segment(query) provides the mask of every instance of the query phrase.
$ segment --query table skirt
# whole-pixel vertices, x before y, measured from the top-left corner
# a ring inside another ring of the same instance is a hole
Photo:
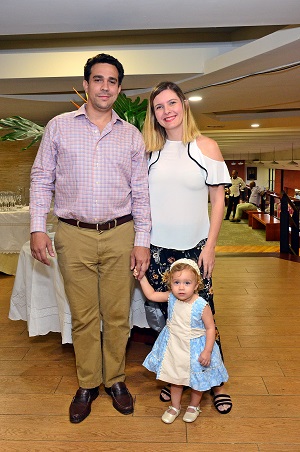
[[[20,253],[16,275],[10,302],[9,320],[23,320],[27,322],[29,336],[45,335],[50,332],[60,332],[62,337],[62,343],[72,343],[71,320],[71,316],[68,301],[65,293],[63,281],[56,257],[50,259],[51,265],[47,266],[34,259],[31,255],[29,242],[25,242]],[[131,304],[130,317],[130,327],[137,326],[141,328],[149,328],[145,315],[144,302],[144,297],[137,283],[136,283]]]

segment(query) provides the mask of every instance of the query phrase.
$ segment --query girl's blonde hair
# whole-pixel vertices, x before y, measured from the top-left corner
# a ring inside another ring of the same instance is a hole
[[[166,142],[167,136],[165,129],[159,124],[155,116],[153,103],[157,95],[168,89],[173,91],[177,95],[181,102],[183,107],[183,134],[182,141],[184,145],[186,145],[196,139],[201,134],[197,126],[194,118],[191,112],[189,104],[183,92],[179,86],[172,82],[168,81],[164,81],[159,83],[151,92],[148,104],[147,111],[142,133],[144,138],[146,149],[149,152],[161,150]]]
[[[166,285],[169,291],[170,289],[171,291],[171,282],[175,272],[180,272],[186,269],[190,270],[195,276],[196,280],[196,282],[198,285],[197,292],[203,288],[204,287],[203,280],[200,274],[195,268],[195,267],[187,263],[183,262],[174,262],[171,267],[170,270],[165,272],[162,279],[163,281]],[[196,262],[195,265],[197,265]]]

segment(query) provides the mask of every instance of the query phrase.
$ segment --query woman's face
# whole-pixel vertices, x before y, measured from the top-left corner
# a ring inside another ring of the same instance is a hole
[[[181,139],[182,135],[183,114],[184,114],[183,106],[181,101],[177,94],[173,90],[167,89],[156,96],[153,102],[153,107],[155,116],[158,122],[166,131],[167,135],[171,134],[172,135],[177,134],[179,139]]]

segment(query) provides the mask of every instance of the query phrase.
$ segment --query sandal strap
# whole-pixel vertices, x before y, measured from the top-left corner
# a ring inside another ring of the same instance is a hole
[[[227,405],[232,406],[232,402],[230,396],[226,394],[219,394],[215,396],[214,397],[214,403],[215,407],[217,407],[221,405]]]
[[[230,395],[226,394],[220,394],[222,393],[214,395],[214,398],[223,397],[231,398],[230,397]]]
[[[187,409],[190,409],[188,408],[195,410],[193,411],[197,411],[201,412],[200,407],[201,406],[188,406]]]
[[[161,394],[164,394],[170,396],[170,389],[166,387],[165,387],[161,389]]]
[[[178,409],[172,406],[169,406],[167,411],[172,409],[173,410],[174,410],[176,414],[179,414],[180,413],[181,407]]]

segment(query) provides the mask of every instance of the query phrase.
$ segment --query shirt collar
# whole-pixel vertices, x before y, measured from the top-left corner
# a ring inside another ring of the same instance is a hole
[[[74,117],[75,117],[83,115],[88,119],[88,117],[86,111],[86,106],[84,103],[76,112],[75,110]],[[111,121],[114,125],[116,122],[120,122],[122,123],[124,122],[114,110],[112,110],[112,121]]]

